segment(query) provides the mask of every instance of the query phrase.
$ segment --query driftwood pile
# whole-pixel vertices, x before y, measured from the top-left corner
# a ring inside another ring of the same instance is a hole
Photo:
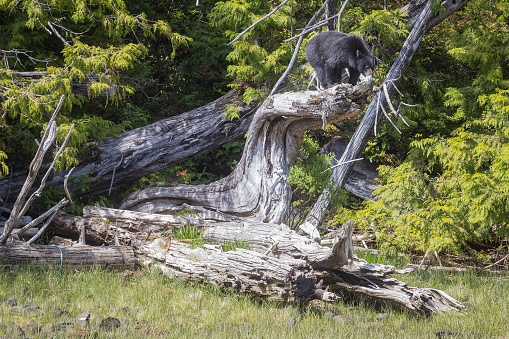
[[[86,242],[100,244],[116,242],[134,248],[140,262],[157,266],[168,275],[195,282],[206,283],[272,300],[306,305],[312,299],[332,302],[340,298],[361,295],[376,301],[407,308],[420,315],[427,316],[435,313],[463,309],[463,305],[445,293],[435,289],[411,287],[389,275],[407,273],[412,269],[398,270],[388,265],[368,264],[354,256],[352,242],[353,221],[346,223],[335,233],[333,247],[325,247],[291,230],[284,224],[255,223],[251,221],[224,222],[206,221],[194,216],[178,217],[88,206],[84,209],[84,218],[59,213],[54,220],[56,232],[75,238],[79,236],[83,227],[87,229]],[[174,239],[173,229],[191,224],[204,229],[205,246],[192,249],[188,243]],[[225,241],[249,243],[249,249],[240,249],[224,252],[220,249]]]
[[[36,247],[27,245],[3,245],[0,260],[5,264],[21,262],[33,264],[95,264],[107,267],[130,268],[134,266],[134,252],[140,262],[153,264],[169,275],[188,280],[207,283],[273,300],[306,305],[312,298],[330,302],[352,294],[362,295],[378,301],[405,307],[420,315],[462,309],[463,305],[443,292],[434,289],[410,287],[389,275],[407,272],[395,270],[392,266],[368,264],[354,256],[352,242],[353,222],[348,222],[336,231],[332,247],[325,247],[306,236],[299,235],[281,222],[291,201],[291,191],[286,180],[291,166],[296,158],[303,133],[310,128],[319,128],[328,122],[333,122],[360,114],[373,85],[367,81],[356,86],[340,85],[322,92],[313,91],[275,95],[261,105],[251,124],[243,156],[236,169],[230,176],[210,185],[149,188],[135,193],[125,199],[121,210],[86,207],[81,218],[53,211],[51,218],[53,230],[60,236],[77,239],[81,245],[69,247],[57,246]],[[204,229],[206,246],[192,249],[187,243],[176,240],[172,235],[173,228],[191,225]],[[225,241],[249,243],[249,248],[223,252],[220,247]],[[175,216],[175,212],[189,211],[187,218]],[[84,243],[100,245],[115,245],[107,247],[82,246]],[[11,239],[20,233],[12,230]]]

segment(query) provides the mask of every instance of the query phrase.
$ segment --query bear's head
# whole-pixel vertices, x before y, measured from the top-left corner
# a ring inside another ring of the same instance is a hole
[[[358,50],[357,49],[356,68],[357,70],[366,77],[371,77],[374,69],[374,64],[372,56],[363,54]]]

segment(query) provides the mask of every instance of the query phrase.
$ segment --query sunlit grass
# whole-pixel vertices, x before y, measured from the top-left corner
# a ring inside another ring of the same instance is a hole
[[[0,335],[9,335],[8,329],[16,326],[58,324],[75,318],[83,312],[91,312],[90,325],[86,333],[88,337],[109,338],[383,338],[436,338],[435,331],[445,329],[461,338],[509,338],[509,292],[509,276],[505,274],[450,273],[426,271],[413,273],[397,277],[413,286],[440,288],[469,306],[466,311],[440,314],[428,319],[419,318],[406,311],[389,307],[375,308],[367,301],[352,303],[341,301],[332,305],[314,304],[304,310],[295,305],[281,305],[252,299],[248,296],[183,282],[165,277],[156,270],[144,269],[134,272],[111,272],[94,269],[79,271],[51,269],[39,270],[25,268],[0,272]],[[69,329],[42,333],[25,333],[25,337],[38,338],[55,337],[62,338],[79,337]],[[109,333],[99,329],[100,321],[107,317],[114,317],[122,320],[122,327]],[[24,312],[25,305],[36,305],[38,309],[31,312]],[[18,306],[13,307],[6,302],[8,298],[16,298]],[[292,317],[297,321],[292,325],[288,322]]]

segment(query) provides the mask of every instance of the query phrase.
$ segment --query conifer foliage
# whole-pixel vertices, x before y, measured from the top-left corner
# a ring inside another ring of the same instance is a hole
[[[103,95],[109,103],[114,104],[134,92],[134,87],[124,80],[125,73],[138,65],[147,54],[147,41],[157,36],[165,36],[174,56],[178,47],[187,43],[189,39],[173,31],[166,21],[150,21],[144,13],[131,14],[125,2],[121,0],[109,1],[61,0],[34,1],[30,0],[12,1],[0,1],[0,54],[2,61],[0,68],[0,176],[7,173],[7,154],[15,157],[16,151],[33,149],[33,138],[37,138],[62,95],[66,97],[59,124],[65,132],[73,121],[77,126],[66,152],[61,158],[60,167],[75,165],[79,147],[87,140],[100,138],[120,132],[123,127],[92,113],[76,115],[76,108],[81,106],[87,101]],[[59,136],[61,142],[66,133]],[[81,85],[81,90],[76,89]]]
[[[509,234],[509,80],[509,51],[507,47],[509,43],[509,7],[502,1],[476,1],[468,4],[463,13],[452,20],[447,43],[448,52],[457,64],[457,73],[450,75],[449,87],[444,88],[434,96],[435,105],[425,106],[427,119],[445,124],[446,129],[436,129],[426,137],[416,137],[410,144],[408,156],[401,165],[394,168],[382,167],[383,184],[377,192],[375,201],[370,201],[359,215],[365,227],[376,229],[379,239],[386,249],[434,251],[461,251],[499,245]]]

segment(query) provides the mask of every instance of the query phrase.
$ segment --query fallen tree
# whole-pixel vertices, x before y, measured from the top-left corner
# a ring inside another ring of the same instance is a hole
[[[297,303],[304,306],[313,298],[328,302],[357,295],[380,302],[405,308],[425,317],[435,313],[464,309],[463,305],[443,292],[435,289],[411,287],[389,275],[395,273],[407,273],[412,269],[398,270],[388,265],[370,264],[358,259],[353,252],[352,240],[353,222],[348,222],[335,232],[333,247],[325,247],[289,229],[286,225],[254,222],[248,218],[234,222],[217,222],[192,216],[186,218],[87,206],[82,217],[63,215],[56,219],[55,232],[74,230],[76,237],[80,232],[80,227],[84,225],[87,230],[87,239],[100,243],[112,242],[114,238],[121,243],[135,248],[141,262],[157,266],[168,275],[195,282],[206,283],[276,301]],[[174,229],[189,224],[203,227],[205,244],[203,248],[192,248],[184,242],[176,240],[172,234]],[[239,249],[225,252],[220,249],[225,241],[249,243],[249,249]]]
[[[247,130],[258,104],[241,106],[238,92],[232,91],[211,103],[188,112],[139,128],[124,133],[116,137],[106,139],[92,144],[93,156],[80,158],[80,164],[74,169],[68,184],[70,190],[82,195],[105,194],[111,189],[148,175],[155,171],[164,169],[190,158],[206,152],[223,144],[237,139],[243,136]],[[0,197],[15,196],[19,193],[26,177],[27,172],[16,172],[0,181]],[[230,120],[224,116],[226,107],[231,104],[239,105],[240,119]],[[47,186],[60,185],[69,172],[64,170],[55,173],[47,182]],[[81,193],[79,188],[84,186],[88,189]],[[47,160],[43,165],[43,169],[50,164]]]
[[[366,81],[354,87],[348,84],[342,84],[323,91],[286,92],[269,97],[258,109],[250,125],[243,155],[235,169],[230,175],[209,185],[147,188],[132,194],[125,199],[120,208],[143,212],[158,213],[180,210],[184,204],[201,207],[209,211],[252,218],[266,222],[281,223],[286,216],[291,198],[291,190],[287,180],[290,168],[298,155],[302,138],[305,131],[322,127],[331,122],[336,122],[361,114],[367,101],[366,97],[372,93],[373,81]]]
[[[275,95],[264,102],[256,113],[249,130],[243,157],[233,173],[220,181],[208,185],[148,188],[132,194],[125,200],[120,210],[87,207],[83,218],[62,215],[56,218],[56,231],[63,230],[76,236],[84,228],[95,243],[121,243],[133,246],[143,262],[156,264],[164,273],[191,281],[204,282],[274,300],[305,305],[313,298],[331,302],[340,297],[355,294],[407,308],[420,315],[430,315],[437,312],[463,309],[463,305],[445,293],[434,289],[410,287],[389,275],[408,272],[395,270],[393,266],[368,264],[354,255],[352,243],[353,221],[347,223],[335,233],[333,247],[326,247],[293,231],[281,223],[290,203],[291,192],[286,179],[291,165],[295,160],[304,131],[322,126],[327,121],[337,121],[360,114],[372,89],[372,82],[366,81],[354,87],[348,84],[339,85],[322,92],[313,91]],[[208,244],[201,248],[192,249],[187,244],[174,239],[171,229],[185,225],[201,226],[205,231],[205,240]],[[249,249],[222,252],[219,245],[226,241],[241,241],[249,244]],[[177,210],[189,214],[187,218],[172,216]]]

